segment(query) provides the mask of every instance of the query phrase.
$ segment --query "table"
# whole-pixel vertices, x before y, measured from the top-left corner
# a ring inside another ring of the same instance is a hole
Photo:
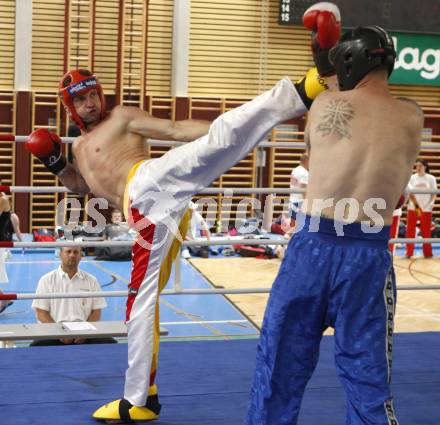
[[[111,337],[127,337],[127,328],[124,322],[120,321],[101,321],[99,322],[89,322],[97,329],[89,330],[84,330],[74,331],[65,329],[62,323],[48,323],[16,324],[6,324],[0,325],[0,341],[31,340],[51,339],[72,338],[88,338]],[[167,335],[168,331],[166,329],[160,328],[160,335]]]

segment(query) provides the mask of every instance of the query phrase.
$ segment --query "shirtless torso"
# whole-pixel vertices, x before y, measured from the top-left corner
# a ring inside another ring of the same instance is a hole
[[[73,145],[74,164],[67,167],[59,176],[63,184],[71,190],[81,193],[92,192],[95,196],[107,199],[111,205],[122,209],[123,198],[128,174],[131,169],[137,162],[148,158],[146,139],[149,138],[188,141],[196,139],[207,133],[210,122],[191,120],[174,122],[153,117],[147,113],[136,108],[117,106],[107,118],[89,132],[77,138]]]
[[[423,123],[423,113],[415,102],[394,98],[389,94],[385,78],[378,73],[370,74],[355,90],[343,92],[324,92],[315,100],[309,114],[306,132],[306,142],[310,149],[310,174],[306,197],[308,201],[304,207],[307,213],[313,215],[319,214],[319,199],[328,203],[322,210],[322,216],[336,219],[347,218],[348,209],[334,209],[337,202],[346,198],[353,198],[360,205],[358,214],[351,206],[351,220],[371,222],[371,217],[364,212],[364,204],[370,198],[382,198],[386,204],[386,209],[373,208],[383,217],[385,226],[392,222],[392,213],[399,198],[410,178],[412,166],[419,150]],[[339,207],[349,204],[341,201]],[[368,109],[368,114],[359,113]]]

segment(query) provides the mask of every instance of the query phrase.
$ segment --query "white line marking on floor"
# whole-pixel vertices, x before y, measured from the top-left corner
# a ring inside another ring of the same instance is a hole
[[[165,326],[168,325],[191,325],[210,324],[217,324],[228,323],[232,324],[237,323],[250,323],[246,320],[220,320],[208,321],[204,321],[200,320],[202,321],[190,321],[170,322],[161,322],[160,324]]]

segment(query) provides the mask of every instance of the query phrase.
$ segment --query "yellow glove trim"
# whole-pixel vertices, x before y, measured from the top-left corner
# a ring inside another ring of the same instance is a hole
[[[327,83],[325,78],[320,76],[318,72],[316,67],[309,69],[304,77],[295,83],[295,87],[305,106],[306,106],[309,110],[313,101],[320,93],[328,88]]]
[[[315,67],[308,70],[305,76],[305,84],[304,86],[307,97],[313,100],[322,92],[328,89],[328,86],[325,78],[320,76],[318,72],[316,67]]]

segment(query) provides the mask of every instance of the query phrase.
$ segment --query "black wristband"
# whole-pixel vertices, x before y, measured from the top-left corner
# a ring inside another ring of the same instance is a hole
[[[53,174],[57,175],[66,167],[67,163],[65,158],[63,154],[60,153],[58,157],[54,155],[47,157],[41,159],[44,164]]]

